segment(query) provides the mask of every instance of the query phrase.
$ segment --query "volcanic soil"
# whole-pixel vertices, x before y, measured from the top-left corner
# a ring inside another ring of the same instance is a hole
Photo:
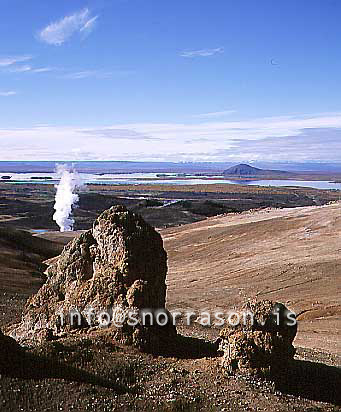
[[[217,327],[203,327],[195,323],[190,326],[180,323],[178,330],[184,337],[182,343],[187,346],[187,353],[179,351],[167,357],[157,357],[141,353],[113,342],[105,331],[78,334],[31,349],[20,368],[13,367],[13,372],[0,377],[0,410],[8,411],[188,411],[339,411],[341,379],[340,369],[341,361],[340,345],[341,203],[334,203],[329,205],[283,209],[269,209],[217,216],[192,224],[161,230],[169,263],[167,304],[169,309],[223,311],[237,307],[248,298],[256,297],[281,301],[298,314],[299,324],[298,334],[294,343],[297,348],[296,360],[289,371],[287,385],[281,386],[259,378],[227,375],[220,366],[220,359],[197,349],[206,345],[204,339],[214,341],[220,331]],[[0,327],[6,331],[6,325],[20,319],[20,313],[25,301],[45,280],[37,275],[42,271],[41,261],[59,253],[63,245],[73,235],[48,232],[41,236],[15,231],[9,236],[1,232],[1,306]],[[33,246],[28,246],[33,238],[43,243]]]
[[[303,207],[291,209],[267,209],[215,217],[199,222],[177,228],[161,230],[169,260],[168,289],[167,301],[169,309],[219,310],[225,311],[237,307],[248,298],[255,297],[283,302],[298,315],[299,327],[295,344],[299,346],[341,355],[340,335],[341,329],[341,202],[323,206]]]

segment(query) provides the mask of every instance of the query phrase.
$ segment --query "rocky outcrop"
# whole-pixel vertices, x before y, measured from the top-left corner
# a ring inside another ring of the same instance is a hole
[[[38,293],[29,300],[26,306],[21,323],[12,328],[11,335],[20,341],[33,341],[56,338],[74,329],[99,328],[118,311],[120,315],[124,314],[125,319],[120,318],[122,323],[114,325],[110,322],[109,327],[115,337],[145,349],[151,345],[156,348],[159,344],[161,339],[175,333],[175,327],[169,324],[162,328],[152,325],[145,326],[139,317],[136,324],[132,326],[127,322],[127,313],[134,310],[138,313],[141,309],[148,308],[153,311],[165,308],[166,288],[167,258],[160,235],[140,217],[121,206],[116,206],[102,213],[95,221],[92,229],[85,232],[74,239],[66,246],[61,254],[47,269],[47,280]]]
[[[278,177],[289,177],[293,174],[286,171],[276,170],[272,170],[262,169],[251,166],[247,164],[239,164],[224,170],[223,174],[227,176],[250,177],[271,177],[269,176]]]
[[[228,326],[221,330],[219,342],[219,351],[223,352],[222,365],[230,372],[236,371],[245,372],[253,372],[264,371],[277,372],[287,367],[288,363],[294,356],[295,350],[292,344],[297,331],[297,325],[295,319],[294,313],[290,311],[281,303],[276,303],[267,300],[248,302],[241,311],[231,318],[231,322]],[[236,324],[239,318],[240,322],[234,326],[231,323]]]

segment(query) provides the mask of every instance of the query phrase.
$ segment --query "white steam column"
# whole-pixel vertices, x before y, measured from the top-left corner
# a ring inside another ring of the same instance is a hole
[[[60,181],[57,187],[54,206],[55,212],[52,219],[58,224],[61,232],[69,231],[73,231],[74,220],[72,217],[72,209],[77,203],[80,197],[75,192],[76,189],[81,186],[81,181],[79,175],[74,168],[70,169],[67,165],[63,164],[56,165],[56,171],[59,178],[60,176]]]

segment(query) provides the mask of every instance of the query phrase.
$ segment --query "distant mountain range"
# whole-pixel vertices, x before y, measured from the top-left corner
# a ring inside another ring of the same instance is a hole
[[[293,174],[290,172],[278,170],[272,170],[262,169],[251,166],[247,164],[239,164],[225,170],[223,173],[225,176],[242,177],[255,177],[259,178],[264,177],[280,177],[284,178],[284,177],[288,178]]]
[[[144,173],[207,173],[211,172],[215,175],[234,166],[234,163],[228,162],[151,162],[125,161],[67,161],[59,160],[57,161],[0,161],[0,173],[4,174],[17,173],[51,173],[55,171],[56,164],[61,163],[73,164],[79,173],[135,173],[139,172]],[[282,170],[286,170],[295,174],[299,173],[312,174],[321,174],[334,177],[338,174],[337,179],[340,179],[341,169],[341,161],[337,163],[329,163],[307,162],[303,163],[287,162],[283,163],[265,162],[260,161],[252,163],[256,166],[254,169],[260,168],[267,171],[272,170],[277,173]]]

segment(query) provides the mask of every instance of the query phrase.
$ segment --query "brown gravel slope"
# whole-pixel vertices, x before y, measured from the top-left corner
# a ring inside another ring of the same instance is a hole
[[[252,212],[214,217],[204,221],[162,231],[169,260],[168,291],[168,304],[171,309],[177,308],[206,309],[230,309],[251,297],[258,296],[263,299],[280,300],[299,314],[299,329],[295,345],[340,354],[341,278],[341,202],[323,206],[304,207],[292,209],[268,209]]]
[[[187,412],[202,411],[279,411],[286,412],[339,411],[340,398],[338,390],[340,357],[326,352],[337,352],[337,325],[340,315],[339,287],[340,283],[340,220],[341,203],[322,207],[262,211],[212,218],[202,222],[162,231],[169,257],[169,282],[168,304],[170,308],[228,308],[257,293],[260,297],[281,300],[297,311],[303,311],[296,346],[322,349],[325,353],[300,348],[288,376],[290,385],[282,389],[260,379],[229,376],[220,368],[220,359],[198,356],[184,357],[152,357],[115,343],[105,332],[71,336],[28,351],[26,357],[8,373],[0,376],[0,411],[7,411],[144,411]],[[50,254],[50,247],[59,249],[64,242],[75,234],[50,233],[42,236],[55,242],[44,242],[44,254],[37,253],[30,238],[28,250],[24,241],[17,244],[20,235],[14,239],[3,236],[1,246],[1,266],[0,323],[1,327],[13,321],[18,321],[25,298],[36,291],[41,281],[33,275],[41,258]],[[179,332],[194,336],[211,336],[216,330],[200,329],[197,325],[192,328],[179,327]],[[185,338],[187,343],[195,346],[196,338]]]

